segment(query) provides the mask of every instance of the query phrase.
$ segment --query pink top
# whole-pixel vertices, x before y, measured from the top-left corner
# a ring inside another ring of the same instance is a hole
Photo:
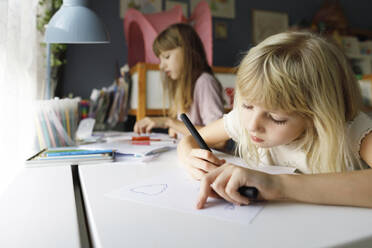
[[[187,114],[193,124],[196,125],[204,126],[218,119],[222,118],[224,111],[224,105],[222,93],[222,87],[221,85],[214,76],[208,73],[204,72],[200,76],[197,80],[195,85],[193,97],[193,102],[190,109],[189,113]]]

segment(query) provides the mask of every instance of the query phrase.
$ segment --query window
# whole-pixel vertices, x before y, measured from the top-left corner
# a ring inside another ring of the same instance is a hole
[[[37,92],[39,92],[44,81],[39,79],[42,74],[38,68],[40,68],[44,60],[41,54],[40,38],[37,31],[36,24],[36,13],[38,4],[37,0],[20,1],[18,0],[0,0],[0,7],[0,106],[1,110],[0,127],[0,149],[1,153],[0,170],[0,195],[19,170],[23,167],[24,161],[27,157],[33,153],[35,138],[33,124],[32,103],[37,97]]]

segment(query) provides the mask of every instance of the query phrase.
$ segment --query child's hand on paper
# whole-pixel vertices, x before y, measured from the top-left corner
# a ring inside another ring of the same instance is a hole
[[[220,159],[213,154],[212,152],[202,149],[192,149],[189,155],[185,158],[183,162],[184,166],[188,172],[193,178],[200,181],[204,174],[218,168],[218,166],[222,165],[226,162],[224,159]]]
[[[211,171],[203,176],[201,182],[199,195],[196,207],[199,209],[203,208],[209,196],[210,197],[214,197],[219,196],[232,203],[239,205],[247,205],[250,203],[249,199],[241,195],[237,190],[242,186],[247,186],[256,187],[259,192],[259,199],[264,199],[269,200],[281,198],[281,192],[279,180],[279,175],[272,175],[258,171],[245,168],[227,163]]]
[[[177,138],[177,133],[173,128],[169,128],[168,131],[168,135],[172,138],[178,139]]]
[[[146,133],[150,133],[153,128],[166,128],[165,122],[166,124],[167,118],[165,117],[146,117],[136,122],[134,126],[134,132],[138,134]]]

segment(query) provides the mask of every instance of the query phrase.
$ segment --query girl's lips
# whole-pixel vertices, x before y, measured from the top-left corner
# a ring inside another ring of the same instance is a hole
[[[260,143],[264,141],[264,140],[261,139],[255,136],[251,135],[251,139],[255,142],[256,142]]]

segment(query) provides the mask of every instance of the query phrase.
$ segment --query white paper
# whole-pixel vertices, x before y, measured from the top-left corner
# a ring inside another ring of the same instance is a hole
[[[177,144],[175,139],[170,139],[168,135],[164,134],[159,134],[153,133],[149,136],[154,139],[158,138],[164,140],[162,139],[168,138],[164,141],[156,141],[152,142],[150,141],[148,145],[134,145],[132,142],[132,137],[139,136],[133,133],[124,133],[126,134],[110,136],[110,140],[106,142],[90,144],[79,146],[80,148],[93,149],[91,148],[98,149],[115,149],[118,153],[128,155],[133,155],[139,157],[143,157],[156,154],[170,150],[176,148]],[[106,140],[109,137],[105,137]]]
[[[165,142],[172,144],[176,143],[176,139],[169,137],[169,135],[168,134],[160,133],[152,133],[141,135],[139,135],[133,132],[126,132],[124,133],[118,133],[110,135],[105,136],[105,140],[109,143],[110,142],[127,141],[131,141],[132,139],[132,137],[136,137],[147,136],[154,139],[161,139]],[[160,142],[155,142],[158,143]]]
[[[229,221],[236,222],[243,224],[249,224],[260,211],[263,207],[263,203],[254,203],[248,206],[239,206],[229,203],[222,199],[217,199],[209,198],[205,207],[206,208],[200,210],[196,209],[196,203],[199,192],[199,182],[188,178],[181,169],[174,169],[156,177],[146,179],[140,182],[122,187],[106,194],[107,197],[122,200],[127,200],[158,207],[172,209],[184,212],[207,216]]]
[[[244,167],[260,171],[271,174],[292,174],[295,172],[296,168],[292,167],[269,165],[261,164],[255,167],[248,167],[245,161],[241,158],[236,156],[232,156],[228,154],[213,151],[220,159],[225,159],[227,163],[229,163],[243,167]]]
[[[80,121],[78,128],[76,132],[76,138],[79,140],[83,140],[92,137],[93,130],[95,123],[95,119],[91,118],[85,118]]]

